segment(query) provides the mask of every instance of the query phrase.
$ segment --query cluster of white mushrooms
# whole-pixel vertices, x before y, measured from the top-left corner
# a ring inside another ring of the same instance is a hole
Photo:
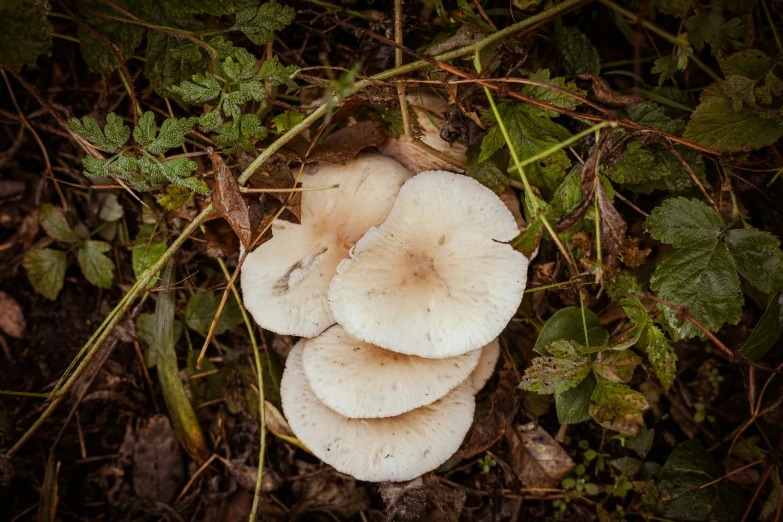
[[[455,453],[473,422],[475,395],[491,376],[500,352],[497,337],[517,310],[525,288],[528,260],[508,244],[518,233],[516,220],[499,196],[467,176],[434,169],[413,176],[409,168],[421,170],[421,162],[408,161],[408,167],[386,155],[364,153],[342,164],[307,165],[303,187],[340,186],[334,189],[302,192],[301,225],[280,221],[273,225],[273,238],[248,255],[242,270],[242,287],[246,306],[260,326],[274,332],[302,337],[288,356],[281,386],[283,411],[295,435],[312,453],[339,471],[367,481],[408,481],[441,465]],[[392,155],[405,154],[404,144],[383,147]],[[429,116],[422,111],[419,115],[420,126]],[[430,144],[448,150],[443,140]]]

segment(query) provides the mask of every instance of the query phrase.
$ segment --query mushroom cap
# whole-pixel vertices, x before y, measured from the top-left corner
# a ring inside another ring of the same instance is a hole
[[[415,112],[417,123],[415,129],[421,132],[421,140],[428,145],[464,163],[466,155],[466,145],[460,141],[450,144],[440,137],[440,132],[445,122],[443,115],[448,109],[448,104],[439,97],[432,95],[418,95],[412,94],[407,96],[408,105]],[[389,138],[378,148],[382,153],[397,160],[415,173],[431,170],[454,170],[455,166],[439,159],[407,140],[403,135],[397,138]]]
[[[288,358],[281,385],[282,406],[286,417],[294,433],[313,454],[339,471],[366,481],[407,481],[434,469],[451,457],[460,445],[472,422],[475,404],[470,383],[466,380],[444,397],[434,403],[394,417],[375,419],[349,419],[330,409],[317,398],[308,384],[302,362],[302,346],[297,344]]]
[[[376,418],[396,416],[436,401],[468,378],[479,363],[482,350],[475,350],[456,357],[443,359],[429,359],[393,352],[359,340],[349,334],[339,325],[334,325],[317,337],[306,341],[303,352],[303,363],[306,376],[315,395],[329,408],[348,418]]]
[[[482,390],[494,372],[500,353],[500,348],[499,339],[496,338],[481,349],[481,355],[478,364],[471,374],[471,379],[474,395]]]
[[[393,351],[428,358],[453,357],[484,346],[497,337],[516,311],[522,299],[525,286],[528,260],[508,244],[518,233],[514,218],[500,199],[477,181],[462,175],[441,171],[430,171],[415,176],[404,185],[387,219],[380,227],[371,229],[356,245],[351,258],[341,262],[329,289],[329,302],[336,320],[354,337]]]
[[[401,186],[412,174],[395,160],[378,154],[364,154],[339,164],[321,164],[308,167],[301,180],[304,187],[319,187],[339,184],[339,188],[302,192],[301,225],[278,220],[272,224],[273,237],[246,257],[241,274],[241,283],[245,305],[261,328],[282,334],[310,337],[317,335],[335,322],[327,301],[328,287],[340,261],[348,257],[348,251],[368,229],[382,222],[390,210]]]

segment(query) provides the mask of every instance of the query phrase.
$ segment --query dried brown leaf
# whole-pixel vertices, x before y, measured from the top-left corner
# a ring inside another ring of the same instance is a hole
[[[385,503],[388,518],[388,522],[411,522],[418,521],[424,515],[426,508],[427,495],[425,486],[421,476],[411,481],[398,483],[385,482],[380,485],[380,493]]]
[[[249,209],[239,189],[237,182],[221,157],[209,147],[208,153],[213,166],[215,183],[215,187],[213,195],[213,203],[217,213],[227,221],[243,245],[247,248],[251,243],[253,230],[250,219]]]
[[[318,142],[307,162],[323,161],[329,163],[340,163],[351,159],[365,148],[377,146],[384,142],[386,137],[383,131],[383,123],[376,121],[363,121],[338,130]]]
[[[525,487],[534,488],[547,488],[556,487],[565,476],[574,468],[575,464],[558,442],[539,426],[529,423],[530,424],[516,426],[507,432],[507,439],[511,447],[510,456],[510,462],[517,476]]]
[[[315,511],[327,511],[334,514],[343,519],[347,519],[356,515],[361,511],[370,507],[370,499],[366,488],[357,484],[355,480],[350,479],[342,480],[334,473],[326,473],[301,481],[297,481],[294,485],[294,492],[299,494],[298,500],[291,511],[291,520],[308,520],[307,513]]]
[[[592,85],[593,95],[601,102],[611,105],[629,105],[645,101],[638,96],[632,95],[626,95],[619,93],[613,89],[605,79],[599,76],[587,73],[578,75],[579,79],[592,80]]]
[[[627,228],[627,224],[611,202],[609,200],[603,184],[597,182],[599,212],[600,216],[601,247],[605,266],[609,266],[614,263],[618,255],[622,250]]]
[[[507,361],[504,366],[499,372],[499,382],[492,399],[492,406],[486,417],[475,423],[467,443],[454,457],[460,458],[468,458],[483,452],[500,439],[511,424],[519,408],[518,388],[513,379],[513,374],[510,366]]]
[[[185,483],[185,477],[182,453],[169,419],[164,415],[155,415],[139,430],[134,453],[132,474],[134,491],[138,497],[146,500],[170,503],[174,499]]]
[[[26,325],[24,314],[21,307],[15,299],[3,291],[0,291],[0,329],[9,336],[21,340],[24,336],[24,332]]]
[[[238,237],[233,233],[229,224],[224,220],[214,220],[204,224],[205,229],[206,247],[206,253],[209,257],[222,258],[235,254],[239,252],[240,243]]]
[[[439,482],[435,476],[428,474],[423,479],[428,500],[433,509],[429,509],[423,520],[430,522],[458,522],[465,505],[467,497],[465,490],[456,488],[449,487]]]

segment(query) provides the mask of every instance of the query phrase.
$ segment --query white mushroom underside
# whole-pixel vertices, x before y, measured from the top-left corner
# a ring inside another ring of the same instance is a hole
[[[411,176],[407,169],[394,160],[375,154],[362,154],[342,164],[323,164],[309,168],[302,180],[303,187],[322,187],[338,184],[340,188],[303,192],[301,224],[278,221],[272,226],[273,237],[250,254],[243,265],[241,283],[245,304],[260,327],[282,334],[313,337],[335,322],[327,301],[328,287],[339,262],[347,257],[349,249],[371,227],[379,224],[384,220],[392,206],[400,187]]]
[[[313,392],[325,405],[342,415],[351,418],[374,418],[395,416],[432,403],[466,380],[479,363],[482,350],[475,350],[460,356],[443,359],[429,359],[397,353],[360,341],[349,334],[339,325],[334,325],[317,337],[306,341],[303,353],[304,370]]]
[[[398,416],[380,419],[349,419],[340,415],[320,402],[308,385],[302,363],[302,347],[298,344],[289,355],[281,385],[281,394],[284,413],[295,435],[319,458],[339,471],[366,481],[403,481],[410,480],[436,468],[455,453],[472,423],[475,404],[470,383],[466,381],[437,402]]]
[[[477,394],[486,384],[494,372],[500,353],[500,347],[499,340],[497,338],[481,349],[481,356],[477,365],[471,374],[471,378],[474,394]]]
[[[433,171],[417,175],[404,185],[387,219],[380,227],[371,230],[357,243],[352,259],[341,261],[330,287],[329,300],[335,319],[352,335],[367,342],[398,352],[429,358],[453,357],[481,347],[497,337],[516,311],[522,299],[525,286],[528,260],[508,244],[518,233],[514,218],[498,197],[473,179],[447,172]]]

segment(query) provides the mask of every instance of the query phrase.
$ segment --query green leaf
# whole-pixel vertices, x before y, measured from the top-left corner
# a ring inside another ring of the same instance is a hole
[[[728,231],[725,238],[726,244],[733,257],[738,273],[764,293],[768,294],[783,289],[783,253],[780,249],[780,240],[768,233],[756,229],[748,228],[746,229],[735,229]]]
[[[305,116],[303,113],[289,109],[280,114],[279,114],[272,119],[272,123],[274,124],[275,128],[274,132],[277,134],[282,134],[286,132],[303,121]]]
[[[113,46],[124,61],[129,59],[142,41],[144,33],[144,27],[107,18],[100,15],[118,16],[117,11],[98,0],[79,0],[78,5],[87,24]],[[100,74],[110,74],[118,65],[116,58],[106,45],[97,38],[83,26],[79,24],[77,32],[80,42],[82,56],[89,67]],[[137,3],[120,0],[115,0],[115,4],[137,16],[144,14]]]
[[[596,49],[585,35],[580,30],[575,27],[560,26],[556,31],[557,43],[557,47],[562,59],[562,66],[567,75],[576,75],[584,73],[597,74],[600,72],[600,58]]]
[[[293,22],[296,13],[293,7],[279,4],[264,3],[259,7],[252,5],[238,9],[236,13],[236,24],[230,29],[242,31],[255,45],[263,45],[273,41],[275,31],[280,31]]]
[[[586,378],[576,386],[563,393],[555,393],[555,401],[558,420],[561,424],[574,424],[585,421],[590,420],[591,416],[589,410],[592,395],[597,385],[596,379],[594,373],[590,372]]]
[[[709,206],[698,200],[678,197],[666,200],[660,206],[655,208],[645,222],[644,225],[652,237],[677,248],[686,247],[696,242],[707,240],[712,240],[716,241],[723,231],[724,225],[722,221]]]
[[[154,155],[158,155],[163,154],[170,149],[180,147],[185,143],[185,138],[191,131],[198,119],[194,117],[188,118],[169,118],[164,121],[161,127],[157,138],[150,142],[148,141],[142,145],[147,151]],[[144,138],[153,138],[155,134],[154,123],[154,119],[152,119],[152,132],[151,136],[145,134]],[[151,111],[144,114],[151,114]],[[135,131],[134,138],[136,138]]]
[[[498,105],[498,111],[508,132],[511,143],[521,160],[528,158],[556,146],[571,135],[566,129],[550,120],[546,111],[528,104],[506,102]],[[525,167],[525,173],[532,184],[549,193],[555,190],[565,177],[572,164],[564,150],[559,150],[546,158]],[[481,153],[478,159],[479,163],[486,161],[499,150],[507,145],[499,125],[495,125],[489,129],[481,144]]]
[[[155,366],[157,362],[157,352],[154,348],[155,324],[155,313],[142,313],[137,318],[135,322],[136,326],[136,332],[139,338],[146,343],[148,348],[145,352],[145,364],[147,368],[151,368]],[[174,344],[176,345],[183,334],[184,328],[181,322],[175,319],[174,322]]]
[[[737,324],[741,315],[743,300],[736,268],[726,245],[716,240],[705,239],[694,243],[684,248],[671,250],[658,266],[650,282],[651,289],[657,292],[659,297],[680,307],[686,307],[695,320],[711,331],[717,331],[724,323]],[[659,304],[669,324],[684,338],[700,335],[700,331],[686,319],[678,316],[678,311]]]
[[[283,66],[279,61],[278,56],[273,56],[272,58],[264,62],[259,71],[259,77],[269,81],[271,85],[280,85],[289,83],[293,74],[300,68],[295,65]]]
[[[634,122],[643,125],[677,136],[681,135],[685,127],[685,122],[680,119],[674,119],[669,117],[662,106],[655,103],[639,103],[629,106],[627,109],[629,119]]]
[[[665,335],[657,326],[650,324],[645,331],[647,339],[647,344],[646,351],[650,362],[658,378],[665,390],[668,390],[673,383],[676,376],[676,363],[678,359],[673,347],[669,342]]]
[[[102,241],[91,240],[87,240],[80,244],[77,250],[77,258],[83,274],[90,283],[104,289],[110,289],[114,275],[113,273],[115,266],[112,260],[104,254],[112,249],[109,244]]]
[[[80,239],[72,229],[68,223],[64,212],[59,208],[47,203],[42,205],[39,209],[38,213],[39,221],[41,225],[50,237],[59,241],[70,242],[76,242]]]
[[[602,381],[596,387],[591,397],[592,403],[589,408],[590,414],[596,422],[609,429],[635,437],[639,431],[639,427],[644,424],[642,414],[649,406],[644,396],[640,393],[621,383]]]
[[[222,298],[222,294],[211,292],[200,292],[190,298],[186,306],[184,319],[187,326],[201,335],[206,336],[209,330]],[[219,335],[233,328],[242,322],[242,316],[236,300],[230,295],[215,328],[214,334]]]
[[[656,143],[645,145],[636,141],[632,141],[627,145],[625,153],[620,162],[605,171],[607,177],[615,183],[623,184],[627,188],[636,192],[645,193],[650,193],[655,190],[665,190],[671,192],[680,192],[693,187],[694,183],[690,174],[679,160],[664,146]],[[679,145],[675,145],[675,149],[691,168],[704,187],[709,187],[705,174],[705,166],[701,153],[693,149]]]
[[[601,351],[596,357],[593,363],[593,368],[596,373],[602,377],[611,381],[625,383],[631,380],[636,366],[641,363],[642,359],[630,350],[628,349],[619,351],[611,350]]]
[[[520,386],[526,390],[545,394],[562,393],[572,388],[581,382],[590,373],[590,357],[578,353],[571,341],[560,340],[552,342],[546,346],[552,357],[543,356],[534,358],[526,370]]]
[[[51,249],[35,249],[27,252],[23,260],[22,264],[27,272],[28,279],[36,292],[51,300],[55,300],[63,286],[64,281],[67,257],[65,252]]]
[[[539,247],[543,234],[544,227],[542,217],[538,216],[528,225],[527,229],[512,240],[511,245],[514,249],[522,253],[525,257],[530,258]]]
[[[136,279],[140,279],[147,270],[153,266],[160,260],[167,249],[167,244],[165,240],[161,240],[151,241],[149,237],[137,237],[137,245],[131,249],[132,267]],[[149,285],[152,286],[157,280],[157,276],[150,281]]]
[[[165,194],[158,197],[158,203],[165,209],[169,211],[176,210],[192,202],[193,198],[193,192],[181,186],[173,184],[171,184],[166,187]]]
[[[544,87],[532,85],[526,85],[521,92],[522,95],[546,102],[554,106],[571,110],[575,109],[581,102],[573,97],[558,91]],[[550,79],[550,73],[548,69],[540,69],[530,76],[529,79],[558,87],[572,93],[581,96],[586,95],[586,91],[578,88],[574,82],[566,82],[564,78],[559,78]],[[554,111],[550,111],[546,109],[542,109],[549,117],[557,117],[558,113]]]
[[[7,69],[11,71],[18,71],[23,67],[33,67],[41,54],[49,55],[52,45],[52,27],[47,18],[50,7],[48,2],[41,0],[22,0],[17,2],[13,2],[11,7],[1,10],[3,25],[3,30],[0,34],[0,68]]]
[[[740,489],[726,481],[722,481],[702,489],[703,485],[714,481],[724,475],[722,467],[707,453],[698,440],[689,440],[670,453],[660,472],[658,487],[665,502],[664,516],[680,520],[695,521],[733,521],[738,519],[745,504]]]
[[[763,357],[774,345],[783,333],[783,316],[781,314],[780,291],[770,297],[768,306],[749,337],[739,351],[739,354],[746,359],[754,361]]]
[[[687,67],[688,61],[688,57],[677,47],[676,51],[672,54],[667,55],[660,58],[655,61],[651,70],[651,74],[660,74],[658,82],[659,87],[663,85],[665,81],[674,77],[678,71],[684,71]]]
[[[492,161],[487,161],[473,165],[469,165],[466,170],[466,175],[478,181],[483,185],[499,195],[503,193],[508,188],[510,181],[507,175]]]
[[[744,51],[738,52],[723,58],[718,59],[720,66],[725,76],[741,76],[753,79],[760,79],[774,66],[774,61],[764,53],[758,50],[750,49]]]
[[[218,97],[222,91],[221,86],[217,79],[211,75],[198,73],[192,76],[191,81],[184,81],[178,86],[172,86],[171,89],[174,93],[179,95],[185,102],[195,104],[203,104]]]
[[[774,143],[783,136],[783,127],[779,120],[773,119],[746,104],[737,112],[733,103],[720,89],[713,85],[703,91],[700,98],[700,103],[692,114],[682,137],[722,152],[735,152],[756,150]]]
[[[577,307],[567,307],[558,311],[549,318],[541,330],[534,346],[534,351],[543,355],[550,355],[546,348],[550,342],[562,339],[579,343],[588,346],[599,346],[607,342],[609,338],[609,333],[601,327],[597,316],[590,310],[584,310],[584,316],[587,328],[588,338],[585,340],[585,329],[583,325],[582,309]]]
[[[83,137],[105,152],[113,153],[127,142],[130,136],[130,128],[124,124],[122,118],[114,113],[111,113],[106,116],[106,125],[102,130],[95,119],[91,117],[84,117],[81,121],[76,118],[72,118],[68,121],[68,125],[71,131]]]
[[[701,51],[708,44],[711,48],[711,55],[716,56],[722,48],[732,40],[738,40],[743,38],[744,34],[744,29],[740,18],[733,18],[724,22],[722,15],[712,9],[711,11],[694,15],[688,18],[685,23],[690,29],[689,40],[694,49]]]

